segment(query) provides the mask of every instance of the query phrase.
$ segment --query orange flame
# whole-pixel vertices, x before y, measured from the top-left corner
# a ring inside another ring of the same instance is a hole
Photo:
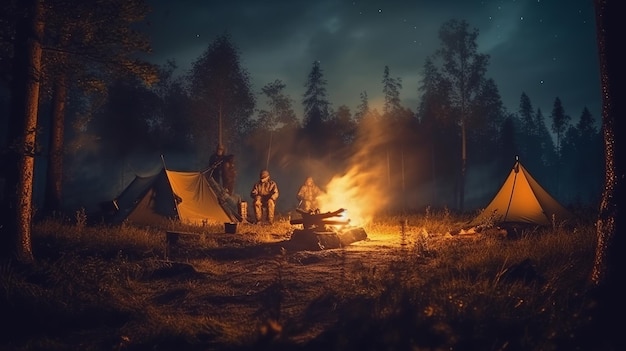
[[[334,211],[342,208],[346,210],[339,219],[350,219],[350,226],[362,226],[370,222],[377,211],[387,204],[387,200],[375,171],[365,171],[357,165],[353,167],[343,175],[333,177],[326,187],[326,193],[319,197],[319,201],[322,212]]]

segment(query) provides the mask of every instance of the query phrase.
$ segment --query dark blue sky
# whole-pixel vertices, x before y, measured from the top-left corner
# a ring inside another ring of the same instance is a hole
[[[470,1],[464,0],[354,1],[320,0],[313,1],[287,0],[264,1],[250,0],[213,1],[199,0],[148,0],[154,9],[149,18],[154,52],[151,58],[159,64],[171,58],[178,64],[180,73],[187,71],[190,66],[218,35],[228,32],[240,52],[242,65],[249,72],[255,93],[268,83],[280,78],[287,86],[286,93],[292,98],[294,107],[300,117],[305,82],[314,60],[319,60],[327,82],[328,96],[334,108],[344,104],[355,112],[361,91],[367,91],[371,106],[382,110],[382,78],[385,65],[389,66],[391,76],[402,78],[401,96],[404,106],[415,111],[419,100],[418,88],[425,59],[440,47],[438,32],[443,23],[453,18],[467,21],[471,27],[479,30],[479,52],[490,55],[487,77],[495,80],[508,112],[517,112],[521,93],[526,91],[535,109],[540,108],[546,118],[550,115],[556,97],[560,98],[567,113],[576,124],[584,106],[588,107],[596,121],[600,121],[600,85],[593,5],[592,0],[499,0]],[[259,96],[259,108],[265,101]]]

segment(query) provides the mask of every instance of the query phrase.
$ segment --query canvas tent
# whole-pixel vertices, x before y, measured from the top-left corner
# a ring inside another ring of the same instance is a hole
[[[571,213],[556,200],[537,182],[520,162],[517,159],[514,165],[503,185],[489,204],[478,216],[471,221],[470,225],[478,225],[490,222],[495,224],[508,223],[520,223],[540,225],[551,225],[553,216],[557,222],[559,222],[573,218]]]
[[[242,220],[237,211],[237,200],[225,193],[218,184],[204,176],[201,172],[185,172],[162,169],[157,173],[149,176],[137,176],[113,202],[116,211],[111,218],[112,222],[121,222],[126,220],[133,224],[152,225],[169,220],[179,220],[183,223],[198,225],[214,222],[222,223],[240,221]]]

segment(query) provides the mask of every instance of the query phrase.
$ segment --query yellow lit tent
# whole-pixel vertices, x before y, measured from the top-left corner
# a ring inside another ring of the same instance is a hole
[[[489,204],[470,224],[477,225],[488,223],[523,223],[541,225],[550,225],[554,219],[557,223],[573,218],[572,214],[548,193],[531,175],[517,159],[512,169],[503,185]]]
[[[112,222],[120,222],[126,220],[133,224],[152,225],[171,220],[178,220],[186,224],[201,225],[207,223],[220,223],[240,221],[240,215],[231,209],[237,205],[228,206],[233,200],[224,196],[219,190],[219,184],[217,189],[210,184],[210,180],[200,172],[183,172],[163,169],[156,174],[145,177],[137,176],[121,194],[114,201],[117,211],[113,217]]]

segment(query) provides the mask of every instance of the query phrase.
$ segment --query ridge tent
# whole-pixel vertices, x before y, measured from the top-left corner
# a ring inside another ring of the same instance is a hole
[[[514,166],[498,192],[486,208],[475,218],[469,223],[472,225],[482,224],[487,222],[500,223],[521,223],[541,225],[551,225],[553,216],[556,221],[562,221],[573,218],[572,214],[556,200],[535,180],[524,166],[516,159]]]
[[[222,223],[240,221],[241,218],[237,212],[237,202],[222,189],[218,183],[211,184],[212,179],[208,179],[200,172],[189,172],[173,171],[163,168],[156,174],[143,177],[138,175],[113,202],[115,210],[111,220],[118,223],[127,220],[133,224],[150,225],[169,220],[179,220],[183,223],[188,224],[200,225],[212,222]]]

